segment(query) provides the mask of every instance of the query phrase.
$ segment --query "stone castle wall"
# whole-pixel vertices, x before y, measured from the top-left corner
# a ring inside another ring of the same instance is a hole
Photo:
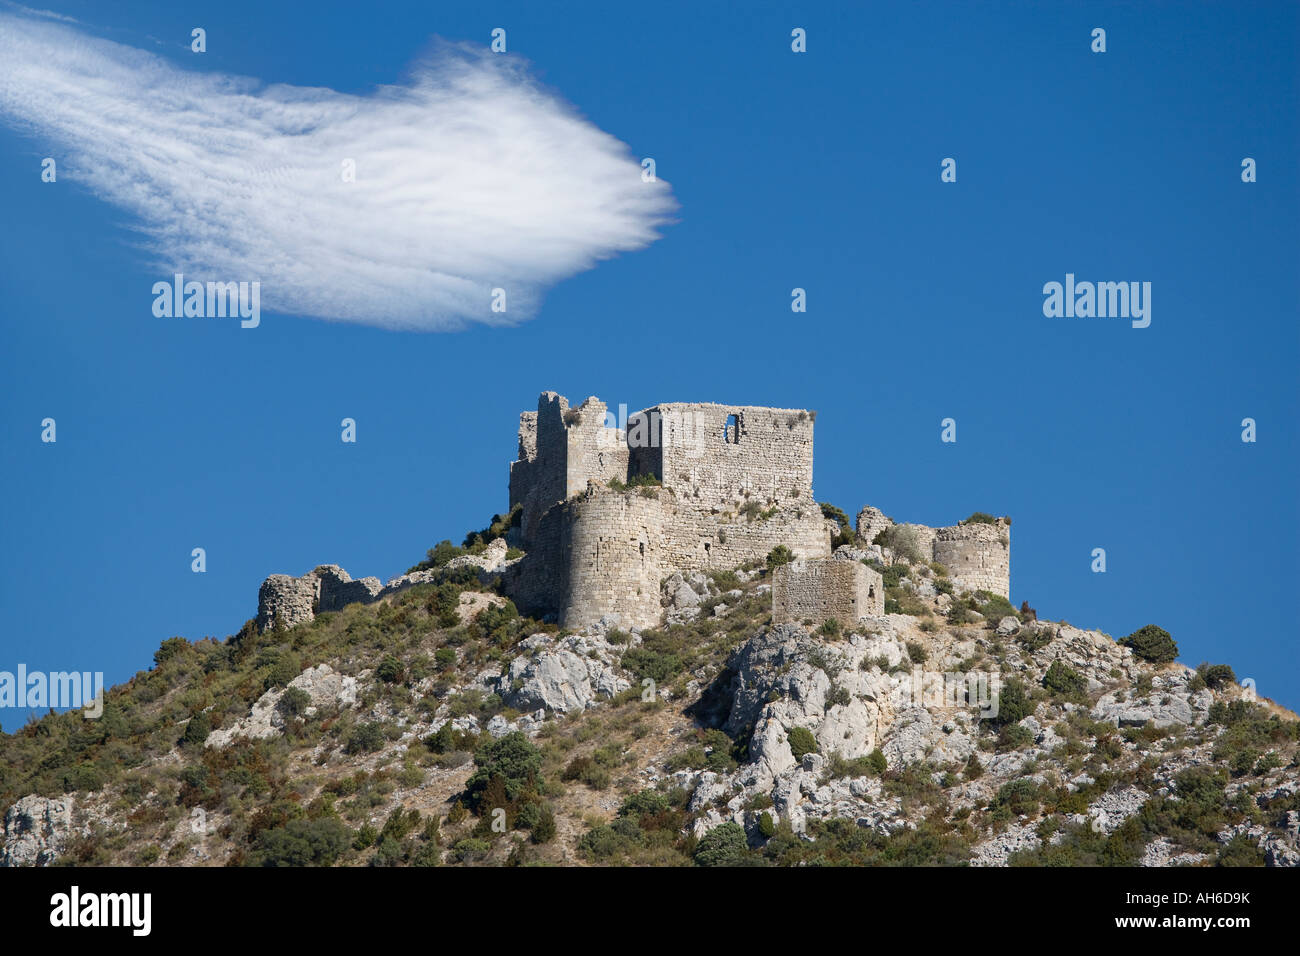
[[[913,532],[924,557],[944,565],[957,592],[984,590],[1010,599],[1010,519],[1002,518],[995,524],[977,522],[937,528],[916,524],[898,525]],[[871,544],[879,532],[895,524],[877,509],[867,506],[859,512],[857,520],[857,542],[861,547]]]
[[[856,560],[815,559],[794,562],[778,567],[772,577],[773,623],[801,623],[807,620],[818,626],[828,619],[834,619],[845,625],[853,626],[862,617],[879,616],[884,614],[884,587],[881,575]]]
[[[592,483],[590,494],[576,498],[562,506],[560,550],[567,562],[567,572],[559,605],[559,622],[562,627],[579,629],[607,617],[621,620],[625,626],[650,626],[658,623],[661,612],[660,583],[664,575],[664,513],[673,509],[672,494],[662,489],[642,491],[615,491]]]
[[[813,415],[807,411],[703,403],[658,405],[629,416],[627,433],[605,425],[606,405],[593,397],[571,411],[565,398],[549,391],[541,396],[537,413],[520,416],[519,459],[511,467],[510,500],[524,507],[517,542],[528,554],[505,579],[506,590],[525,613],[556,613],[567,627],[619,613],[630,626],[651,626],[659,621],[658,581],[674,571],[732,568],[765,557],[775,546],[786,545],[800,558],[828,557],[830,538],[812,491]],[[628,493],[616,504],[604,494],[611,480],[625,481],[650,474],[662,482],[658,491]],[[611,533],[597,531],[602,520],[611,522]]]
[[[883,613],[883,584],[878,574],[856,561],[829,560],[834,524],[824,518],[812,492],[814,413],[803,410],[697,403],[661,404],[629,416],[626,433],[606,421],[607,406],[592,396],[574,409],[558,392],[542,392],[536,410],[520,414],[517,460],[510,467],[509,502],[523,511],[509,542],[525,550],[522,558],[506,560],[505,542],[498,541],[482,555],[456,558],[480,568],[480,580],[497,580],[524,614],[556,617],[562,626],[577,629],[610,617],[626,627],[654,627],[661,622],[660,581],[676,572],[732,569],[764,558],[777,546],[789,547],[797,560],[773,576],[774,613],[778,620],[855,622],[859,616]],[[367,603],[436,577],[434,570],[404,575],[383,586],[377,578],[352,579],[341,567],[326,564],[301,577],[270,575],[259,590],[257,625],[260,630],[309,622],[319,612],[340,610],[354,602]],[[911,524],[924,558],[943,563],[958,591],[986,590],[1009,598],[1009,518],[994,524],[969,524],[940,528]],[[858,514],[857,543],[863,547],[894,522],[877,509],[865,506]],[[647,475],[660,479],[657,487],[616,490],[608,485]]]
[[[934,540],[934,559],[948,569],[950,578],[959,589],[972,591],[983,590],[1009,598],[1010,558],[1010,525],[1001,521],[997,524],[974,523],[937,529]]]
[[[264,581],[259,589],[258,610],[256,624],[259,631],[264,632],[279,624],[286,628],[311,621],[317,613],[343,610],[349,603],[369,603],[385,588],[378,578],[370,577],[355,580],[343,569],[336,565],[322,565],[307,574],[297,578],[282,574],[273,574]]]
[[[509,503],[511,508],[518,504],[523,510],[517,543],[526,549],[536,532],[538,523],[549,508],[583,492],[591,479],[605,483],[612,479],[626,480],[629,469],[629,451],[623,432],[605,425],[606,405],[593,397],[573,409],[565,398],[553,392],[543,392],[539,398],[537,411],[521,413],[519,431],[519,456],[510,468]]]
[[[701,403],[661,404],[645,411],[660,422],[661,462],[655,473],[684,500],[703,508],[736,506],[751,498],[769,502],[811,495],[813,472],[813,415],[805,410],[781,409]]]

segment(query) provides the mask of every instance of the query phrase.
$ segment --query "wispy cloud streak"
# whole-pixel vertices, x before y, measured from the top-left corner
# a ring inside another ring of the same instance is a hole
[[[640,163],[619,140],[603,132],[534,80],[518,60],[447,44],[412,69],[409,81],[361,96],[182,69],[166,59],[45,19],[0,12],[0,119],[32,136],[59,161],[59,181],[81,182],[96,195],[128,212],[160,269],[182,271],[194,279],[259,280],[264,309],[395,328],[443,330],[473,322],[508,323],[530,317],[547,287],[618,253],[641,249],[654,240],[677,206],[666,182],[642,182]],[[492,288],[507,289],[507,312],[491,312]],[[343,161],[355,161],[355,182],[343,181]]]

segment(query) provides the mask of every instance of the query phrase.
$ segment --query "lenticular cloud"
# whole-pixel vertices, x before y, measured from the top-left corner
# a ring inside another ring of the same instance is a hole
[[[360,97],[326,89],[264,85],[246,78],[186,71],[157,56],[84,34],[73,27],[0,13],[0,117],[55,151],[59,182],[81,182],[97,195],[131,213],[166,280],[176,270],[197,281],[260,281],[264,309],[397,328],[441,330],[478,322],[502,324],[528,317],[546,287],[617,253],[641,248],[652,242],[676,205],[665,182],[642,182],[640,164],[623,145],[530,79],[522,66],[506,57],[447,46],[413,70],[410,81]],[[506,312],[492,312],[493,288],[506,290]],[[355,180],[347,183],[342,172],[346,160],[355,163]]]

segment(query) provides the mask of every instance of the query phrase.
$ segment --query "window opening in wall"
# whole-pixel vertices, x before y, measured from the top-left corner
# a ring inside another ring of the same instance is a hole
[[[740,435],[740,420],[738,414],[730,414],[727,419],[724,430],[724,440],[728,443],[733,443],[738,444]]]

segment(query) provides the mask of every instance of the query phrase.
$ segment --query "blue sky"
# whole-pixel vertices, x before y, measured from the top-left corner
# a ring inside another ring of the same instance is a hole
[[[815,492],[851,513],[871,503],[897,519],[948,525],[978,509],[1013,516],[1012,595],[1051,617],[1119,636],[1152,622],[1173,633],[1185,662],[1227,662],[1278,702],[1300,708],[1293,577],[1300,566],[1295,389],[1300,211],[1294,167],[1300,144],[1296,81],[1300,19],[1295,5],[905,4],[893,9],[657,4],[624,21],[604,5],[317,4],[309,17],[242,2],[206,5],[49,3],[97,36],[162,55],[179,67],[369,96],[377,85],[399,83],[436,37],[486,46],[498,25],[538,79],[638,157],[651,156],[680,206],[659,240],[549,287],[534,318],[517,326],[416,333],[268,311],[256,330],[224,320],[154,318],[150,288],[163,274],[142,250],[137,220],[69,176],[42,184],[39,163],[57,147],[0,117],[0,445],[1,449],[0,669],[102,670],[113,684],[146,667],[164,638],[229,635],[254,613],[261,579],[332,563],[385,580],[504,508],[518,416],[544,388],[638,408],[660,401],[711,401],[817,409]],[[1042,286],[1070,272],[1080,279],[1152,282],[1152,323],[1044,317]],[[208,53],[189,53],[191,27],[207,29]],[[791,288],[807,289],[808,313],[790,312]],[[940,443],[942,418],[957,419],[958,443]],[[808,53],[789,51],[794,26],[808,30]],[[57,419],[58,443],[40,442],[42,418]],[[942,158],[957,159],[958,182],[940,183]],[[1092,28],[1107,29],[1107,53],[1089,51]],[[357,420],[357,444],[339,441],[343,417]],[[206,548],[207,573],[190,572],[192,548]],[[1240,441],[1242,418],[1258,421],[1258,442]],[[1257,160],[1258,183],[1241,182],[1240,162]],[[1095,547],[1107,549],[1107,573],[1090,572]],[[11,731],[28,715],[6,709],[0,720]]]

